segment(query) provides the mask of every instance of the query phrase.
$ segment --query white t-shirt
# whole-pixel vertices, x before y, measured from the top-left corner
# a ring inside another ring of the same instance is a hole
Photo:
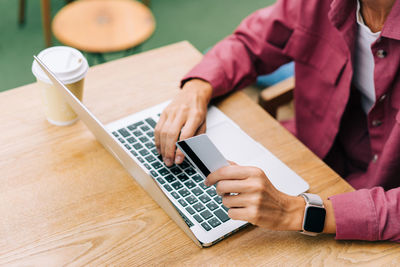
[[[357,1],[357,10],[356,14],[357,18],[358,30],[356,41],[355,52],[355,60],[353,82],[354,84],[361,93],[361,102],[364,112],[368,113],[372,106],[374,105],[376,96],[375,92],[374,75],[374,57],[371,50],[371,46],[377,39],[380,35],[380,32],[373,33],[368,26],[364,23],[360,10],[360,3],[361,2]]]

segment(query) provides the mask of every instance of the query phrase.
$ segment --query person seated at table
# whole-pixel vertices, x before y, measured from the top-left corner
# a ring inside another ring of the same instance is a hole
[[[184,139],[205,131],[207,106],[211,98],[219,96],[251,84],[258,75],[269,73],[288,62],[295,61],[295,120],[285,124],[292,133],[353,186],[356,191],[333,196],[323,201],[326,211],[323,233],[336,233],[336,239],[385,240],[400,241],[400,30],[400,0],[279,0],[273,6],[256,11],[242,22],[235,32],[216,45],[182,81],[182,89],[161,115],[155,131],[155,141],[166,165],[183,162],[183,153],[176,150],[175,143],[178,138]],[[254,167],[232,165],[220,169],[209,175],[205,182],[207,186],[217,183],[217,192],[223,196],[223,204],[229,208],[229,216],[234,219],[248,221],[256,225],[276,230],[301,230],[305,205],[304,198],[289,196],[275,189],[261,170]],[[231,191],[240,194],[230,195]]]

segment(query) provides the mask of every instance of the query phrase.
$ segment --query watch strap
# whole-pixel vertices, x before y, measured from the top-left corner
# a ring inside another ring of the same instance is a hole
[[[317,206],[324,207],[323,202],[323,201],[320,196],[319,196],[315,194],[306,193],[302,193],[301,196],[305,199],[307,204]]]

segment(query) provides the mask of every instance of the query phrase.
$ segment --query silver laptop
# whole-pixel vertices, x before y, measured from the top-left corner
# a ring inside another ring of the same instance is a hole
[[[210,246],[246,226],[248,222],[229,219],[227,212],[227,208],[223,206],[221,197],[216,194],[215,186],[206,187],[201,176],[187,159],[181,164],[166,168],[154,145],[154,128],[163,110],[168,104],[168,102],[158,105],[118,120],[107,125],[103,125],[57,78],[38,58],[34,57],[39,65],[63,95],[65,99],[89,129],[102,144],[125,168],[131,175],[197,245],[204,247]],[[240,165],[257,166],[263,170],[276,188],[283,192],[294,196],[306,191],[309,187],[306,182],[265,148],[250,137],[216,107],[212,106],[208,109],[207,120],[207,134],[226,159],[236,162]]]

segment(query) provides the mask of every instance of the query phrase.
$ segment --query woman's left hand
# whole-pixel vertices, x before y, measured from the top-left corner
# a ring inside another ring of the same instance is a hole
[[[256,167],[249,167],[234,165],[221,168],[210,174],[204,182],[208,186],[218,183],[216,188],[219,195],[223,196],[223,205],[229,208],[228,214],[232,219],[246,221],[259,226],[274,230],[301,230],[305,204],[303,197],[295,197],[287,195],[277,190],[271,183],[263,171]]]

